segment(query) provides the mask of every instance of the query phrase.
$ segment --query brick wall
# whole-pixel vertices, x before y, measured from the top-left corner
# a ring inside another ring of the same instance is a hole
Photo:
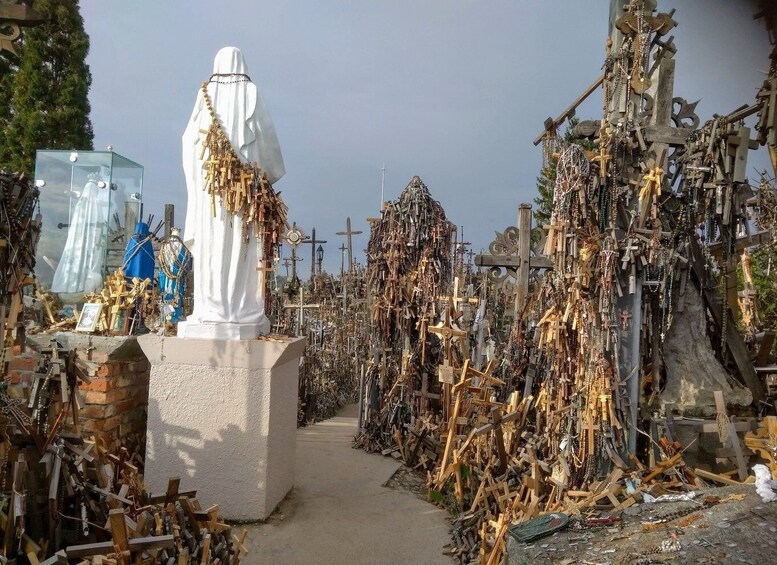
[[[31,351],[24,354],[19,354],[19,346],[14,346],[13,350],[14,354],[9,361],[8,368],[9,387],[7,393],[10,398],[27,398],[29,395],[29,389],[32,384],[34,372],[38,362],[39,356]]]
[[[10,388],[9,397],[28,397],[32,376],[40,356],[36,351],[48,347],[53,336],[66,349],[75,349],[80,365],[85,368],[92,382],[80,384],[82,404],[79,414],[79,424],[86,434],[97,433],[112,450],[120,444],[137,451],[143,457],[145,450],[150,364],[138,345],[135,337],[110,337],[92,336],[68,332],[63,332],[50,336],[42,335],[30,336],[27,341],[31,346],[26,353],[14,357],[9,363]]]

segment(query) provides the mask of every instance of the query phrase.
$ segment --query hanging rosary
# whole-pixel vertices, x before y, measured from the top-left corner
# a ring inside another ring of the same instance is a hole
[[[191,253],[178,235],[171,235],[162,241],[160,247],[157,258],[161,269],[168,280],[173,281],[177,281],[184,277],[189,267],[191,258]],[[180,244],[180,248],[176,249],[174,243]]]
[[[211,197],[211,215],[216,218],[216,204],[217,196],[222,209],[229,215],[242,217],[243,242],[248,243],[252,232],[257,237],[263,237],[264,258],[272,257],[272,247],[279,243],[288,226],[286,215],[287,208],[279,194],[274,191],[265,171],[257,163],[246,164],[242,162],[220,124],[207,90],[208,80],[201,87],[205,103],[211,116],[211,123],[208,130],[200,130],[206,134],[199,159],[204,159],[205,151],[209,150],[209,157],[203,166],[206,174],[204,189]]]

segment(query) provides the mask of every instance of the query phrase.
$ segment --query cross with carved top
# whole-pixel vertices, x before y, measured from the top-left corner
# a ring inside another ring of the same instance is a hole
[[[453,307],[449,305],[445,310],[443,322],[436,326],[429,326],[428,331],[437,335],[444,341],[445,360],[452,365],[451,347],[453,339],[467,337],[466,332],[453,325],[453,320],[454,312]]]

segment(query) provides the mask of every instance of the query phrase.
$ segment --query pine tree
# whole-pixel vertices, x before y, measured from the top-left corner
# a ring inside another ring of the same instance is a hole
[[[19,53],[15,71],[11,73],[6,93],[0,87],[0,103],[11,106],[0,111],[0,168],[33,173],[36,149],[93,149],[93,133],[89,115],[88,91],[91,84],[91,74],[85,61],[89,48],[89,39],[85,31],[77,0],[36,0],[33,8],[47,19],[41,25],[24,30],[23,37],[16,49]]]

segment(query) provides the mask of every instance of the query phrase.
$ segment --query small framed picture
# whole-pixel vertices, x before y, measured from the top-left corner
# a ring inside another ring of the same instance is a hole
[[[112,329],[111,330],[111,334],[115,336],[126,335],[128,330],[129,322],[129,317],[127,309],[119,310],[115,317]]]
[[[82,309],[76,326],[74,331],[89,332],[94,332],[100,319],[100,315],[103,307],[103,303],[85,303]]]

